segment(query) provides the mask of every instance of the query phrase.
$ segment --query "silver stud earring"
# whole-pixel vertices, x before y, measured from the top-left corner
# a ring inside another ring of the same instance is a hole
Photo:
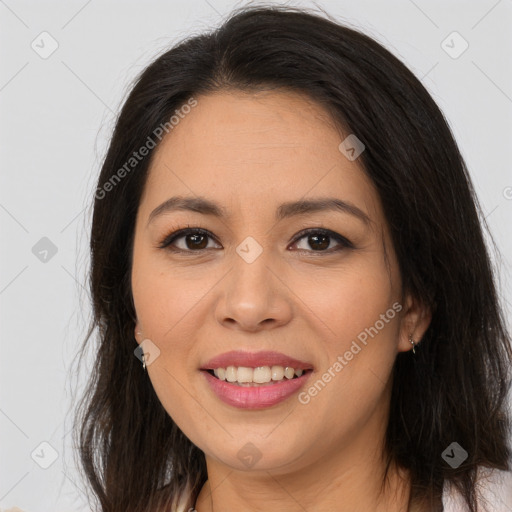
[[[415,354],[415,343],[413,339],[412,334],[410,334],[409,337],[409,341],[412,345],[413,348],[412,349],[413,354]]]

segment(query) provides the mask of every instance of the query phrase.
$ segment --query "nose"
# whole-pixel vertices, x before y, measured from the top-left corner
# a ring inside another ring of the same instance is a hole
[[[257,259],[249,263],[237,254],[233,254],[233,263],[231,270],[222,282],[215,312],[217,321],[225,327],[252,332],[271,329],[286,325],[292,318],[292,294],[286,285],[284,273],[279,268],[275,261],[271,261],[269,251],[264,250]]]

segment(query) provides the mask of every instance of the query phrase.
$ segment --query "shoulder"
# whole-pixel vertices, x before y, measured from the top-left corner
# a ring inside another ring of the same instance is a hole
[[[482,506],[482,511],[505,511],[512,510],[512,472],[483,467],[479,467],[477,484],[478,504]],[[443,493],[443,504],[445,512],[467,512],[467,506],[459,492],[449,483],[445,482]]]

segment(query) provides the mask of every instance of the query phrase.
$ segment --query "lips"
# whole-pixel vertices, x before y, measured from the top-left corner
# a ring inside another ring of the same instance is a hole
[[[231,351],[214,357],[201,366],[200,370],[214,370],[218,368],[226,368],[230,366],[241,367],[239,366],[254,368],[265,366],[275,366],[291,367],[295,369],[310,370],[314,369],[312,364],[291,357],[284,354],[272,351],[249,352],[245,351]]]
[[[266,385],[260,385],[256,387],[242,387],[219,379],[213,376],[207,371],[201,371],[202,374],[207,384],[216,397],[226,404],[233,407],[244,410],[250,409],[255,410],[268,408],[277,405],[290,399],[304,387],[310,378],[312,371],[305,372],[301,377],[289,380],[285,379],[282,381]]]

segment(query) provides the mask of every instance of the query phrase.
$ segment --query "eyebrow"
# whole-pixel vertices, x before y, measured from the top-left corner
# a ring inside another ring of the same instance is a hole
[[[336,198],[328,197],[320,197],[311,199],[286,202],[280,205],[276,211],[276,222],[288,218],[324,211],[336,211],[351,215],[359,219],[367,225],[371,225],[371,221],[367,214],[350,202]],[[153,210],[149,216],[148,224],[160,215],[174,211],[189,211],[221,218],[228,218],[229,215],[226,209],[217,203],[203,197],[185,197],[175,196],[168,199]]]

